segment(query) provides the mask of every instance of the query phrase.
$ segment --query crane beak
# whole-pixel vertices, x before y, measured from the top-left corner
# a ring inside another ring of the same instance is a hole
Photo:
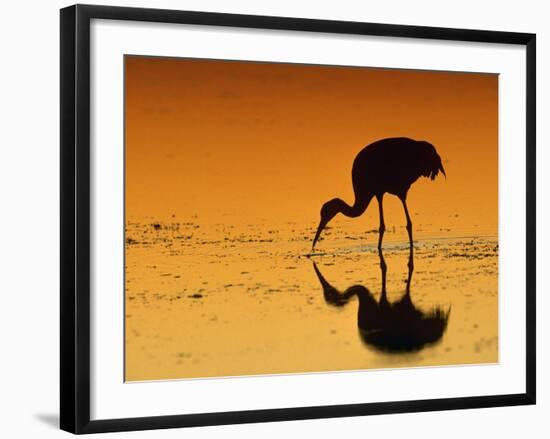
[[[312,252],[313,252],[315,245],[319,238],[322,231],[325,227],[328,222],[322,218],[317,229],[312,245]]]

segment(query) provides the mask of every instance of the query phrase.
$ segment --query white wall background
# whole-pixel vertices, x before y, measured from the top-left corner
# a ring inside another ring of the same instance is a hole
[[[0,432],[3,437],[59,437],[67,434],[57,430],[58,414],[58,325],[59,245],[58,220],[59,152],[58,84],[59,66],[59,8],[71,4],[63,1],[32,1],[3,3],[0,28],[0,243]],[[550,234],[542,225],[550,223],[547,188],[550,184],[550,175],[544,175],[545,165],[550,164],[550,153],[543,146],[548,140],[548,129],[543,122],[549,118],[550,89],[544,77],[550,77],[550,10],[543,1],[525,0],[520,2],[465,0],[452,2],[415,0],[309,2],[304,0],[272,0],[260,2],[249,0],[206,0],[112,1],[104,0],[102,4],[227,12],[452,27],[473,28],[537,33],[538,55],[538,166],[538,353],[538,402],[536,406],[292,422],[116,434],[108,437],[179,437],[183,434],[190,438],[237,437],[241,438],[272,437],[395,437],[399,436],[448,439],[470,437],[548,437],[550,428],[544,414],[550,414],[550,382],[545,374],[549,352],[548,344],[550,327],[544,319],[550,281],[544,277],[550,258],[543,249],[550,244]]]

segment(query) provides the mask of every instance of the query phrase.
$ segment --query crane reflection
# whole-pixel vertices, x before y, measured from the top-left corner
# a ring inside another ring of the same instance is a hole
[[[418,351],[429,345],[440,341],[446,329],[450,313],[450,306],[446,311],[438,306],[427,312],[419,309],[415,306],[411,296],[411,283],[413,272],[413,261],[409,259],[405,293],[398,301],[390,303],[387,297],[386,284],[387,266],[381,250],[379,250],[381,277],[382,281],[380,298],[377,300],[371,291],[365,285],[354,285],[341,292],[332,286],[323,275],[314,261],[313,267],[322,287],[325,301],[330,306],[342,307],[347,305],[352,298],[356,296],[359,302],[357,318],[357,325],[363,343],[378,350],[391,353],[398,353]]]

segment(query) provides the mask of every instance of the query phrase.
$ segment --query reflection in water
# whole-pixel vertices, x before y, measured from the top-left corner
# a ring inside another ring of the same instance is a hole
[[[405,293],[399,301],[392,303],[387,300],[386,283],[387,266],[381,250],[379,250],[382,283],[380,299],[377,301],[367,287],[360,285],[351,286],[342,293],[330,285],[318,269],[317,265],[313,263],[314,269],[322,286],[326,304],[339,307],[345,306],[353,296],[357,296],[359,301],[358,318],[358,327],[361,338],[365,344],[386,352],[396,353],[417,351],[432,343],[439,341],[447,327],[450,310],[445,311],[439,307],[435,307],[431,312],[423,312],[416,308],[411,297],[410,287],[413,271],[412,253],[408,266],[409,267]]]

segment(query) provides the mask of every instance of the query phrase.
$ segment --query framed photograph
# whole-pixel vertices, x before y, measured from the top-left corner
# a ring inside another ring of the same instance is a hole
[[[535,34],[179,11],[78,5],[61,9],[61,428],[74,433],[86,433],[535,404]]]

